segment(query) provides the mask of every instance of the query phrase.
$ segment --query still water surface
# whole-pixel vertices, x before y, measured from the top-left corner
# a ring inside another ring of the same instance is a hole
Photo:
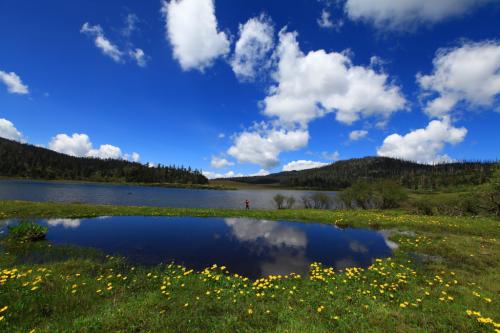
[[[296,207],[300,206],[300,197],[314,193],[309,191],[283,190],[217,190],[195,189],[180,189],[142,186],[83,183],[73,183],[18,180],[0,180],[0,200],[24,200],[31,201],[76,202],[93,204],[125,205],[194,208],[244,208],[244,203],[248,198],[252,208],[261,209],[274,209],[273,197],[278,193],[288,196],[294,196],[297,202]],[[335,198],[335,192],[326,192],[331,198]]]
[[[50,227],[46,239],[53,244],[68,244],[95,247],[108,254],[126,256],[132,263],[152,265],[174,261],[193,269],[200,270],[213,264],[224,265],[232,272],[253,278],[275,274],[286,274],[291,272],[306,274],[312,262],[319,262],[337,269],[368,266],[376,259],[391,256],[391,250],[383,235],[373,230],[361,229],[341,229],[331,225],[290,222],[281,222],[243,218],[146,217],[127,216],[129,217],[106,217],[86,219],[58,219],[38,220],[38,223]],[[0,228],[3,234],[6,230],[6,225],[14,221],[0,221]]]

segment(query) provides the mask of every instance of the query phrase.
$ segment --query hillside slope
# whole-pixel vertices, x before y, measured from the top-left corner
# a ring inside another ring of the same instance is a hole
[[[420,164],[408,161],[384,157],[366,157],[361,158],[339,161],[324,167],[299,171],[282,172],[264,176],[231,178],[230,180],[244,183],[270,185],[297,188],[308,188],[337,190],[345,188],[360,180],[369,180],[392,179],[411,189],[435,189],[441,187],[464,185],[478,185],[486,182],[489,178],[495,163],[491,162],[460,162],[432,165]]]
[[[40,179],[78,180],[97,181],[133,182],[154,183],[206,184],[209,180],[198,171],[189,168],[164,166],[152,167],[138,163],[122,160],[75,157],[63,154],[47,149],[0,138],[0,177],[14,177]]]

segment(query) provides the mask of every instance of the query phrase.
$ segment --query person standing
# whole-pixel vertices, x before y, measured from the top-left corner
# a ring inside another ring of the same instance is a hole
[[[248,199],[246,199],[245,202],[245,209],[248,210],[250,209],[250,203]]]

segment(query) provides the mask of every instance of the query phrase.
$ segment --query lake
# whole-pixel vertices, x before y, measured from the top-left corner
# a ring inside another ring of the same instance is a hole
[[[26,180],[0,180],[0,200],[8,200],[47,201],[68,203],[75,202],[93,204],[123,205],[192,208],[244,208],[244,202],[248,199],[252,208],[261,209],[274,209],[273,197],[278,193],[288,196],[294,196],[297,202],[295,207],[301,207],[301,197],[315,192],[309,191],[262,189],[253,190],[222,190],[188,189],[153,187],[129,185],[116,185],[112,184],[57,182]],[[336,192],[324,192],[333,199]]]
[[[274,221],[244,218],[145,217],[126,216],[128,217],[107,217],[83,219],[41,219],[36,222],[48,226],[47,240],[53,244],[67,244],[97,248],[108,254],[126,256],[131,263],[150,265],[174,261],[189,268],[200,270],[213,264],[226,265],[231,272],[253,278],[275,274],[287,274],[292,272],[303,275],[308,273],[310,263],[319,262],[339,270],[349,267],[368,267],[375,259],[391,256],[391,249],[383,234],[367,229],[341,229],[335,226],[322,224]],[[16,221],[0,221],[0,230],[4,235],[7,225]]]

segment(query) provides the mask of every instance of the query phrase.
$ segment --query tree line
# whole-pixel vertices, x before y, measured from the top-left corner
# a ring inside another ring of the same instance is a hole
[[[198,170],[183,167],[158,165],[154,167],[124,160],[75,157],[55,152],[51,150],[0,138],[0,177],[13,177],[54,180],[77,180],[111,182],[165,183],[194,184],[208,184],[208,179]]]
[[[368,157],[341,161],[320,168],[298,171],[282,172],[264,176],[231,178],[235,181],[256,184],[272,184],[284,187],[329,190],[341,190],[351,186],[360,180],[371,181],[385,179],[394,181],[409,189],[416,190],[434,190],[439,188],[466,185],[480,185],[488,182],[495,166],[496,162],[471,161],[446,163],[433,165],[421,164],[409,161],[383,157]]]

